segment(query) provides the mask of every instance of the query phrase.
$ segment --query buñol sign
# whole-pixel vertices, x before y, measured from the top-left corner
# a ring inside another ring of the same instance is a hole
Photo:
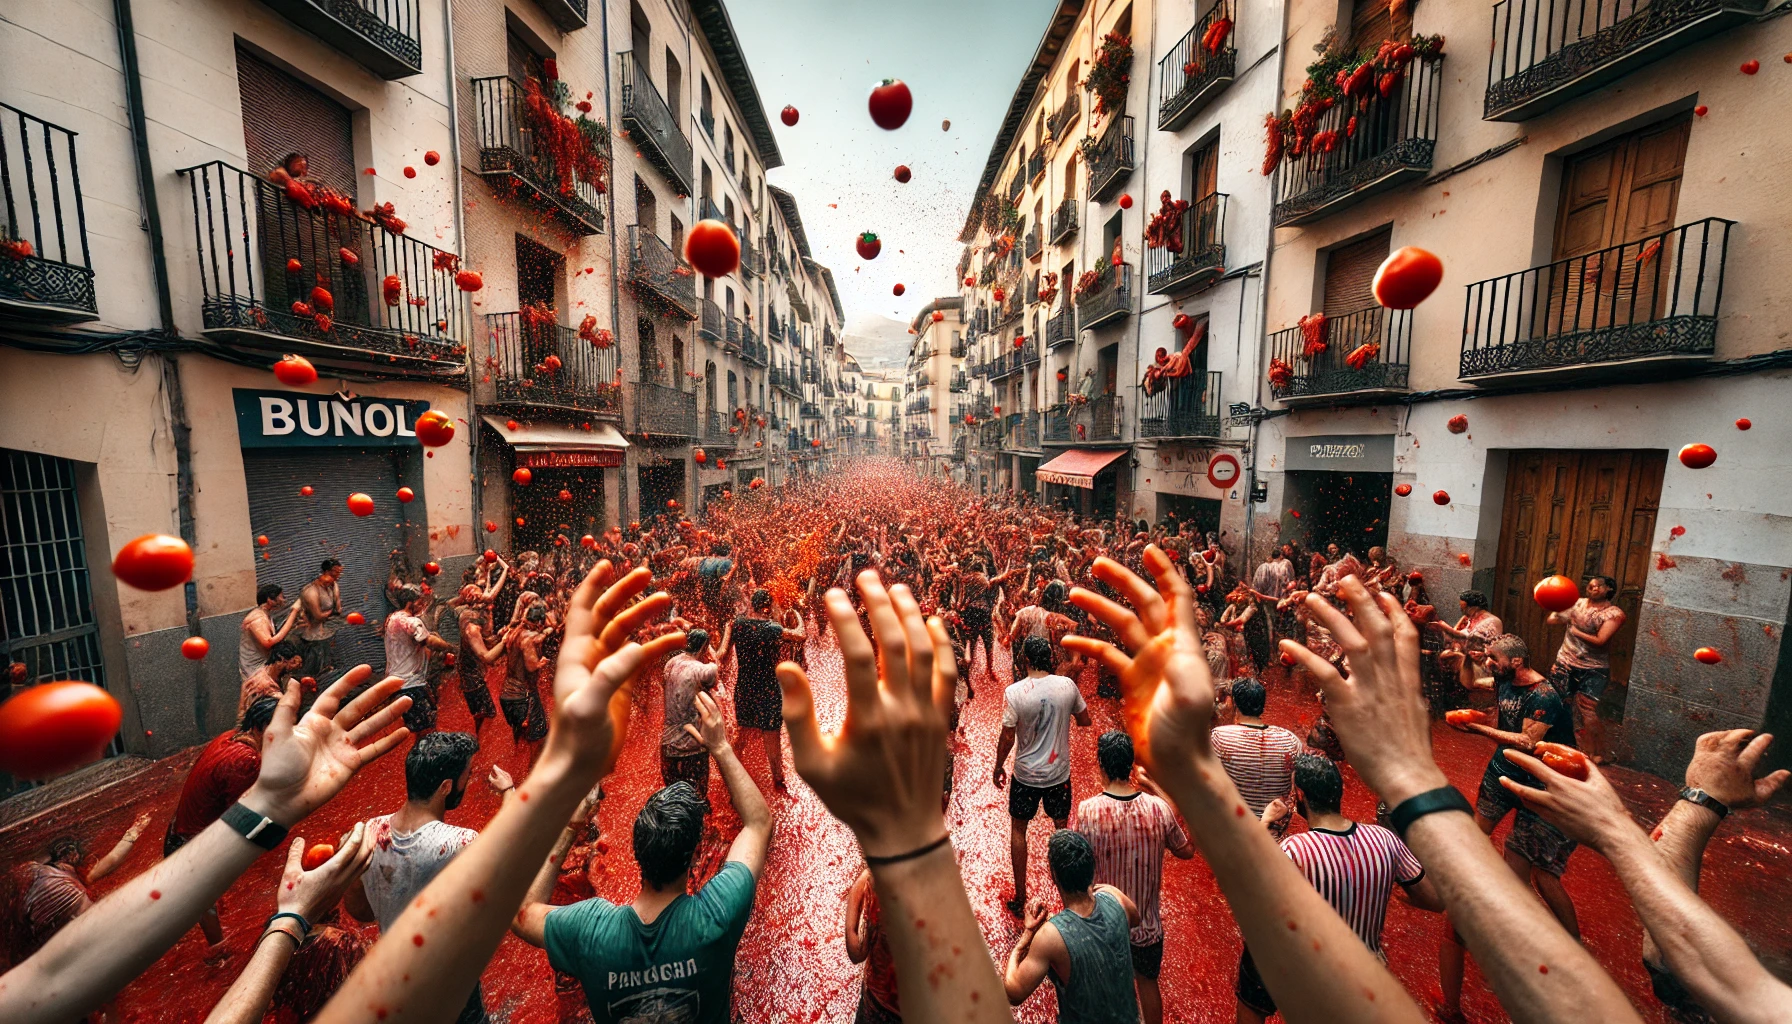
[[[418,417],[429,408],[430,402],[363,396],[320,395],[298,392],[233,389],[233,397],[237,415],[240,443],[243,448],[342,446],[417,446],[414,427]]]

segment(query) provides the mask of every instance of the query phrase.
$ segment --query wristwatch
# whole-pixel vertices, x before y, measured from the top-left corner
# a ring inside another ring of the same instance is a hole
[[[239,802],[233,804],[222,813],[219,820],[251,842],[265,850],[273,850],[287,837],[288,830],[274,822],[264,814],[250,809]]]
[[[1730,809],[1723,803],[1710,795],[1702,789],[1690,787],[1681,789],[1679,795],[1680,799],[1702,806],[1717,814],[1720,820],[1727,816]]]

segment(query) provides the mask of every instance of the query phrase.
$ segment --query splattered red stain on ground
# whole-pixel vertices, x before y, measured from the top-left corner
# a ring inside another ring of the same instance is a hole
[[[841,939],[843,897],[860,864],[852,838],[792,772],[790,796],[773,796],[776,830],[753,916],[740,948],[735,978],[735,1019],[750,1022],[843,1022],[852,1020],[862,969],[849,963]],[[1008,656],[1001,652],[994,680],[976,656],[976,700],[966,709],[950,821],[961,867],[992,955],[1002,963],[1019,930],[1001,905],[1011,894],[1005,794],[990,782]],[[1168,1022],[1233,1020],[1233,984],[1241,943],[1222,896],[1203,860],[1167,861],[1162,915],[1169,938],[1161,977]],[[196,928],[122,994],[123,1020],[159,1024],[200,1020],[239,971],[272,904],[284,860],[282,853],[263,856],[224,898],[225,956],[209,955]],[[1704,873],[1703,892],[1783,977],[1792,935],[1786,879],[1792,876],[1792,816],[1779,809],[1736,813],[1711,846]],[[103,852],[143,809],[155,820],[125,866],[98,887],[107,890],[151,865],[192,753],[165,759],[131,780],[0,834],[0,862],[14,863],[65,830],[84,835]],[[1641,929],[1610,867],[1594,853],[1576,852],[1565,880],[1578,909],[1586,945],[1619,981],[1649,1022],[1665,1020],[1640,964]],[[644,686],[624,755],[607,785],[601,816],[607,850],[598,869],[600,895],[619,902],[632,898],[639,880],[629,850],[629,826],[645,798],[657,788],[658,687]],[[551,977],[544,954],[507,935],[482,977],[494,1021],[528,1024],[558,1020]],[[1435,1005],[1438,917],[1396,901],[1388,917],[1385,946],[1391,969],[1424,1006]],[[403,797],[402,758],[394,755],[368,770],[299,830],[311,841],[334,837],[362,818],[396,809]],[[476,827],[494,813],[498,801],[480,781],[493,760],[521,777],[523,766],[500,723],[486,728],[471,791],[449,820]],[[1440,725],[1433,731],[1438,759],[1456,786],[1473,795],[1492,745]],[[1120,723],[1118,702],[1090,696],[1096,726],[1073,731],[1074,792],[1078,801],[1098,791],[1095,737]],[[837,646],[830,639],[810,641],[809,664],[824,728],[836,726],[844,713],[844,685]],[[1303,734],[1318,710],[1310,693],[1297,692],[1278,666],[1271,674],[1269,719]],[[1653,823],[1678,787],[1651,776],[1619,770],[1612,773],[1639,821]],[[737,823],[717,777],[711,784],[718,831],[699,853],[705,869],[712,871]],[[1497,1022],[1506,1016],[1471,965],[1464,999],[1468,1020]],[[1043,854],[1051,822],[1040,816],[1031,828],[1030,892],[1052,894]],[[1347,814],[1372,821],[1375,800],[1347,768]],[[1024,1023],[1054,1020],[1053,997],[1047,985],[1015,1014]],[[471,720],[451,685],[444,694],[443,726],[465,729]],[[756,743],[740,752],[750,772],[769,790],[763,753]],[[1093,694],[1093,676],[1083,677],[1084,693]]]

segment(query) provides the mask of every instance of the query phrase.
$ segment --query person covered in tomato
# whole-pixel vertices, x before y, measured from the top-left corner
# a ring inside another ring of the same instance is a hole
[[[303,657],[298,646],[288,640],[282,640],[269,651],[269,658],[254,674],[244,680],[241,685],[237,714],[239,719],[256,700],[266,697],[279,698],[284,691],[287,679],[296,673],[302,665]]]
[[[8,881],[7,910],[4,932],[6,963],[18,964],[37,951],[57,932],[94,904],[92,885],[117,870],[129,856],[151,821],[147,812],[138,816],[108,853],[89,865],[90,851],[86,842],[74,835],[60,835],[50,842],[42,855],[17,867]]]
[[[474,734],[478,734],[485,723],[498,715],[486,676],[488,668],[502,659],[505,649],[505,639],[487,640],[491,629],[492,594],[475,583],[470,583],[463,587],[458,597],[460,604],[458,615],[458,649],[455,665],[459,687],[474,723]],[[498,586],[502,587],[503,579],[501,575]]]
[[[301,669],[302,674],[324,682],[335,668],[333,638],[344,623],[339,582],[343,573],[342,563],[334,558],[326,558],[321,562],[319,574],[300,591],[299,642],[304,659]]]
[[[743,734],[743,743],[752,741],[745,733],[756,733],[762,742],[774,790],[787,793],[782,750],[782,696],[776,676],[779,653],[784,642],[805,640],[806,634],[802,630],[787,629],[771,618],[773,603],[771,592],[762,588],[754,591],[750,599],[751,610],[740,615],[727,627],[717,660],[725,660],[730,649],[736,657],[735,705],[737,726]]]
[[[1464,689],[1493,689],[1496,695],[1497,724],[1468,721],[1450,724],[1456,729],[1492,738],[1497,745],[1485,769],[1475,806],[1475,819],[1482,832],[1490,836],[1508,813],[1517,812],[1504,846],[1504,859],[1509,869],[1533,886],[1569,935],[1579,936],[1576,910],[1560,879],[1577,843],[1530,809],[1500,783],[1503,777],[1528,788],[1542,788],[1540,781],[1504,756],[1509,748],[1530,754],[1541,741],[1574,747],[1575,741],[1569,709],[1549,680],[1529,666],[1529,650],[1523,638],[1507,633],[1486,644],[1485,662],[1491,676],[1485,683],[1475,677],[1467,654],[1447,651],[1440,658],[1457,669]],[[1459,1014],[1465,950],[1458,934],[1453,929],[1444,938],[1439,952],[1444,1011]]]
[[[1581,746],[1597,764],[1603,762],[1604,732],[1599,720],[1598,705],[1610,681],[1610,657],[1614,639],[1626,620],[1626,613],[1613,603],[1617,587],[1615,578],[1595,574],[1586,580],[1583,596],[1568,611],[1551,613],[1547,618],[1550,625],[1565,625],[1567,629],[1550,672],[1550,682],[1566,701],[1570,699]]]
[[[277,629],[273,626],[272,617],[284,605],[283,588],[276,584],[264,584],[257,589],[257,606],[246,614],[239,629],[239,681],[246,681],[262,669],[274,647],[284,641],[297,625],[301,606],[295,604],[287,615],[283,624]]]
[[[1095,882],[1096,854],[1088,836],[1062,828],[1052,834],[1048,844],[1048,865],[1064,909],[1048,917],[1043,900],[1028,906],[1019,940],[1011,951],[1003,981],[1010,1005],[1021,1006],[1048,977],[1057,993],[1058,1020],[1090,1024],[1136,1024],[1140,1011],[1134,985],[1131,931],[1140,924],[1141,916],[1131,899],[1115,886]]]
[[[386,675],[399,677],[404,680],[399,694],[411,697],[413,702],[404,715],[406,725],[417,735],[436,728],[437,703],[433,689],[429,685],[430,651],[451,652],[454,647],[432,631],[420,616],[433,600],[415,586],[405,585],[396,592],[395,599],[401,607],[387,616],[382,630],[386,657]]]
[[[1043,637],[1026,637],[1021,647],[1023,672],[1005,691],[1002,723],[992,780],[998,790],[1010,785],[1006,765],[1010,751],[1014,751],[1014,767],[1008,802],[1011,825],[1010,848],[1015,895],[1005,904],[1012,915],[1020,918],[1027,905],[1028,826],[1042,805],[1058,830],[1066,829],[1073,804],[1070,756],[1070,723],[1088,729],[1094,720],[1074,680],[1053,673],[1055,658],[1050,641]]]
[[[523,615],[522,623],[511,628],[501,641],[506,649],[506,674],[500,693],[499,704],[505,719],[512,729],[514,745],[525,752],[531,765],[547,732],[547,721],[538,683],[544,671],[552,671],[552,664],[543,656],[542,647],[546,634],[547,608],[538,602],[529,605]]]
[[[235,729],[218,735],[204,747],[188,773],[164,837],[163,856],[168,858],[222,815],[256,780],[260,773],[262,746],[278,705],[277,697],[260,697],[248,706]],[[200,918],[200,926],[209,944],[215,949],[224,941],[217,904],[213,906]]]

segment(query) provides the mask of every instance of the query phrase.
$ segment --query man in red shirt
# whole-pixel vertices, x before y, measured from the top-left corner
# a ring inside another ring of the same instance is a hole
[[[252,702],[244,713],[237,729],[220,735],[208,743],[189,771],[164,839],[165,859],[219,818],[257,779],[261,766],[261,752],[266,730],[278,705],[275,697],[262,697]],[[217,907],[213,905],[200,920],[200,925],[209,943],[215,948],[224,940]]]

